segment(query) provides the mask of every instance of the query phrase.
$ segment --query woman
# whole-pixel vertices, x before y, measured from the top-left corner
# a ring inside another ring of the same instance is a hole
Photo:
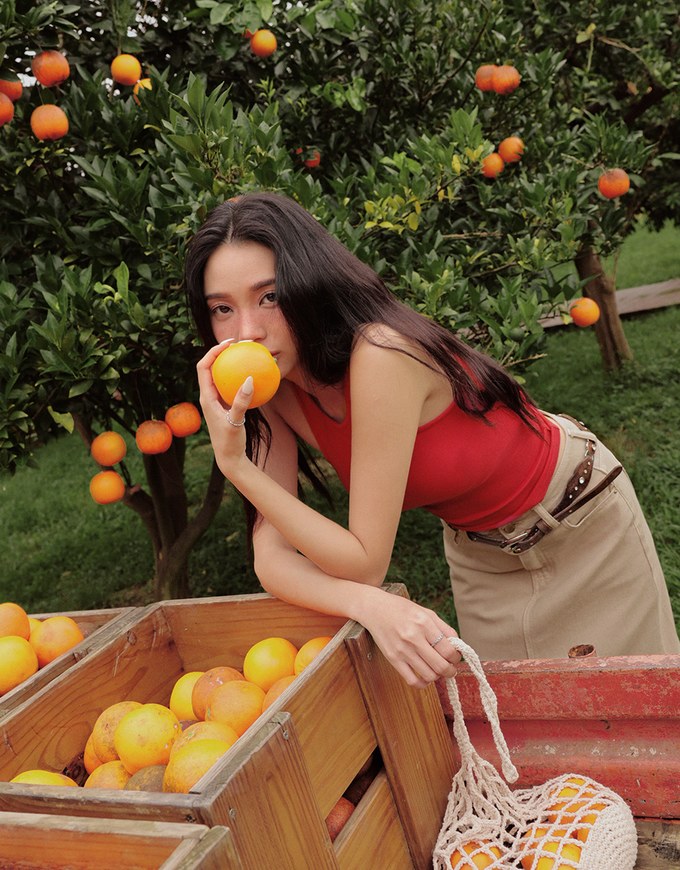
[[[667,591],[652,539],[628,479],[610,452],[577,422],[539,411],[522,389],[498,364],[393,298],[376,273],[352,255],[295,202],[276,194],[244,194],[214,209],[190,243],[186,265],[186,287],[195,322],[209,350],[197,366],[201,402],[219,468],[252,507],[254,566],[263,588],[277,597],[306,607],[355,619],[369,630],[379,647],[408,683],[417,687],[453,673],[458,655],[444,639],[456,633],[434,612],[382,590],[402,510],[421,505],[441,518],[461,636],[484,658],[562,657],[576,643],[593,643],[601,655],[680,651]],[[228,343],[248,339],[263,343],[275,356],[283,379],[277,393],[264,407],[248,412],[253,381],[248,377],[228,409],[211,380],[211,364]],[[331,462],[349,492],[348,526],[343,528],[297,499],[302,443],[318,449]]]

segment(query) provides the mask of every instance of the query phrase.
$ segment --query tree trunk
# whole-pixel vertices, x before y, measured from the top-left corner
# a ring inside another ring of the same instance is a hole
[[[614,281],[606,275],[598,254],[590,245],[584,244],[575,258],[576,269],[581,281],[588,281],[584,289],[584,295],[590,297],[599,305],[601,313],[600,318],[595,324],[595,332],[600,348],[604,367],[608,372],[620,369],[624,361],[631,360],[633,355],[624,333],[618,311]]]

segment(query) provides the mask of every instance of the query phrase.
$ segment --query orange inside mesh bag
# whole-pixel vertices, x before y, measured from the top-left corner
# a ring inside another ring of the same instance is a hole
[[[461,767],[454,776],[445,814],[433,854],[433,867],[437,870],[487,870],[518,868],[530,870],[633,870],[637,855],[637,832],[630,808],[618,794],[584,775],[569,772],[532,788],[511,790],[508,783],[518,780],[518,773],[512,762],[499,722],[496,699],[474,650],[457,637],[448,640],[460,651],[478,681],[481,698],[501,760],[503,778],[495,767],[478,754],[470,742],[454,678],[447,681],[447,690],[453,713],[453,731],[461,756]]]

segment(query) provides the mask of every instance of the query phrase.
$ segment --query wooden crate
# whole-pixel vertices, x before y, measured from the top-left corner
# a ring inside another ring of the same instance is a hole
[[[70,650],[39,670],[35,674],[10,691],[0,697],[0,718],[8,711],[31,697],[40,689],[95,649],[109,637],[114,636],[123,629],[124,622],[133,616],[136,608],[128,607],[124,608],[75,611],[63,613],[43,613],[30,615],[41,620],[51,616],[64,615],[73,618],[83,633],[85,639]]]
[[[142,610],[121,635],[106,642],[0,721],[0,810],[193,823],[229,826],[244,866],[310,867],[319,868],[388,866],[392,869],[430,867],[432,850],[441,823],[454,769],[452,746],[436,689],[411,690],[382,656],[367,632],[355,623],[295,607],[264,594],[158,603]],[[167,704],[174,681],[183,673],[223,664],[241,668],[247,648],[266,636],[284,636],[298,646],[313,636],[332,635],[326,648],[188,795],[44,788],[6,782],[23,769],[39,767],[62,771],[81,751],[98,714],[109,704],[125,699]],[[368,759],[378,751],[383,767],[334,844],[330,840],[324,819]],[[391,586],[391,593],[405,595],[403,586]]]
[[[219,870],[241,870],[242,866],[235,849],[230,831],[221,825],[211,828],[201,825],[155,822],[133,822],[121,819],[96,819],[42,814],[6,812],[0,814],[0,870],[37,870],[47,868],[51,870],[76,870],[95,867],[99,870]]]

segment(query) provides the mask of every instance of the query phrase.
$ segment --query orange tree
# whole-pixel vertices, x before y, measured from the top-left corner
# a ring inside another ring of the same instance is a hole
[[[180,287],[185,240],[215,203],[244,190],[268,187],[296,197],[359,256],[373,264],[408,303],[460,332],[515,370],[544,350],[540,318],[585,291],[595,296],[605,312],[600,330],[605,363],[613,367],[629,353],[598,257],[615,249],[639,214],[657,221],[678,216],[677,165],[667,154],[677,130],[677,73],[673,60],[675,7],[669,2],[640,2],[633,17],[625,3],[611,3],[588,18],[567,2],[536,3],[530,17],[521,4],[369,0],[361,5],[332,0],[294,6],[261,0],[175,2],[115,0],[78,3],[17,1],[1,8],[0,81],[20,75],[26,86],[11,121],[0,128],[0,204],[7,221],[0,239],[0,464],[11,472],[62,425],[76,429],[89,445],[94,433],[116,426],[133,434],[144,419],[161,417],[169,405],[196,398],[194,366],[198,354]],[[141,515],[156,555],[156,596],[190,593],[187,556],[213,517],[222,497],[223,481],[215,466],[196,510],[190,512],[184,482],[184,441],[175,438],[168,452],[144,457],[145,480],[126,479],[125,504]],[[54,88],[32,84],[29,60],[42,49],[59,49],[70,59],[71,76]],[[66,111],[70,131],[61,139],[38,141],[29,130],[32,109],[51,102]],[[522,83],[508,94],[477,89],[474,70],[485,63],[516,66]],[[482,159],[512,135],[524,140],[524,154],[493,179],[481,173]],[[152,88],[112,84],[109,63],[119,52],[136,55]],[[627,169],[633,191],[610,202],[597,193],[598,175],[613,165]],[[263,26],[276,33],[278,49],[266,58],[252,53],[246,34]],[[557,267],[576,262],[575,276]]]

